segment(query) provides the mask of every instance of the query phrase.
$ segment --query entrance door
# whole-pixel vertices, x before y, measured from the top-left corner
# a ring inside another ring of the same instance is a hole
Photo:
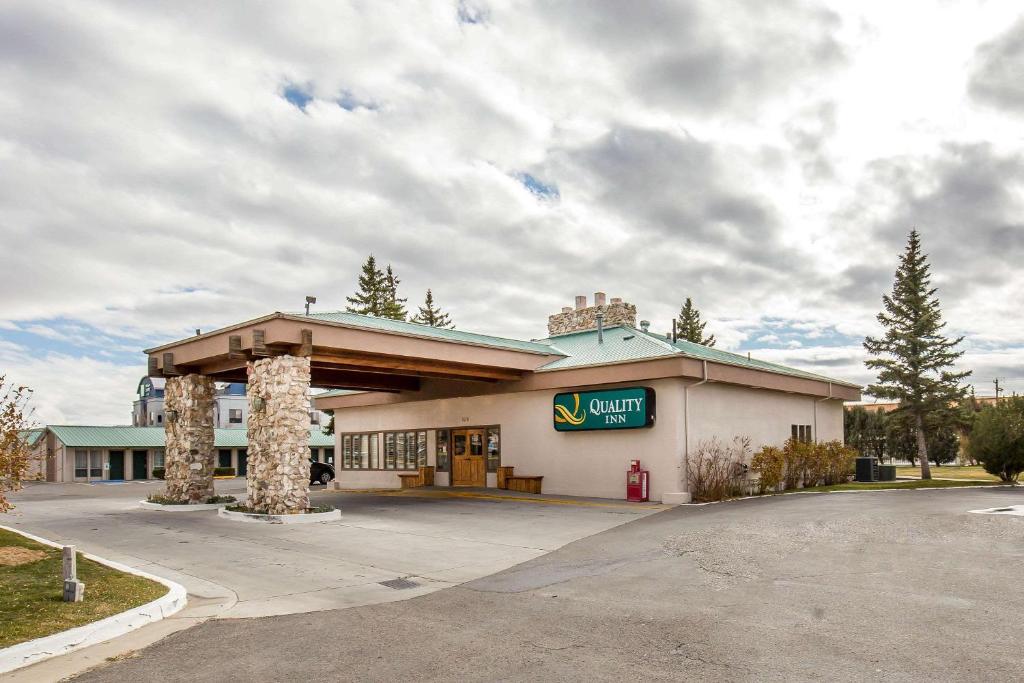
[[[452,486],[473,486],[482,487],[486,485],[486,460],[484,446],[484,430],[453,430]]]
[[[124,451],[117,451],[111,450],[108,455],[109,472],[108,480],[124,480]]]
[[[239,449],[237,453],[238,466],[237,475],[243,477],[247,475],[247,449]]]
[[[147,466],[147,450],[134,450],[132,453],[132,467],[133,479],[140,480],[147,479],[148,475]]]

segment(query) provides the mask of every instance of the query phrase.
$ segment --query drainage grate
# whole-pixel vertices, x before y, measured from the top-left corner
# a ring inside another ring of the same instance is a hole
[[[419,584],[406,578],[398,578],[390,580],[379,582],[380,585],[397,590],[409,589],[420,586]]]

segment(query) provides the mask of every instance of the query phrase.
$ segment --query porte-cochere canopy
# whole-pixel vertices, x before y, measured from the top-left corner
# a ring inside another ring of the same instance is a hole
[[[309,357],[312,387],[391,392],[418,391],[423,377],[488,383],[518,380],[540,367],[564,356],[558,349],[548,344],[508,339],[340,312],[307,315],[276,312],[266,316],[147,350],[150,376],[167,377],[191,374],[205,375],[218,381],[246,382],[246,363],[261,358],[287,355]]]

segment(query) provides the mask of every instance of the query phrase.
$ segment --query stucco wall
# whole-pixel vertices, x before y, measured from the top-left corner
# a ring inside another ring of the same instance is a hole
[[[678,491],[679,461],[681,454],[682,381],[672,379],[643,383],[654,388],[657,396],[657,423],[651,428],[614,431],[577,432],[555,432],[552,421],[553,390],[412,402],[385,406],[356,407],[335,411],[336,463],[341,457],[340,437],[344,432],[414,429],[455,428],[497,424],[501,426],[501,464],[514,466],[518,475],[544,475],[543,488],[544,493],[613,498],[625,498],[625,475],[630,459],[639,458],[645,468],[651,471],[651,498],[658,501],[664,491]],[[338,484],[342,487],[396,487],[399,481],[395,472],[356,471],[337,468]],[[434,463],[434,433],[428,435],[430,462]]]
[[[817,414],[817,427],[813,435],[818,441],[843,440],[843,400],[821,400],[813,397],[766,390],[757,390],[733,385],[710,383],[692,387],[688,393],[689,401],[690,450],[694,449],[700,441],[717,437],[722,441],[730,441],[737,436],[749,437],[754,451],[764,445],[782,445],[791,435],[791,424],[815,425],[815,410]]]
[[[765,445],[780,445],[791,435],[791,424],[816,425],[815,437],[820,440],[843,439],[843,401],[821,400],[809,396],[716,383],[697,386],[679,379],[601,386],[652,386],[657,392],[657,423],[650,429],[564,433],[552,429],[552,400],[556,390],[407,402],[387,405],[344,408],[336,411],[336,456],[338,483],[341,488],[399,487],[395,471],[341,470],[341,433],[350,432],[428,429],[429,464],[435,464],[435,428],[471,427],[495,424],[501,425],[502,464],[516,466],[516,473],[544,475],[544,493],[615,498],[624,498],[624,474],[630,459],[638,458],[651,473],[651,500],[660,500],[664,492],[686,491],[683,455],[686,444],[684,429],[684,387],[689,384],[689,449],[695,449],[700,441],[716,437],[725,442],[736,436],[749,436],[753,450]],[[447,476],[439,473],[436,485],[447,485]]]

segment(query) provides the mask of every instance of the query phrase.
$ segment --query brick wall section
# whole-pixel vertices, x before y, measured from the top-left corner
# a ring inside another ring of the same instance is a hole
[[[596,315],[599,311],[604,311],[604,327],[624,324],[636,327],[636,307],[632,304],[613,299],[611,304],[564,310],[560,313],[548,317],[548,335],[554,336],[573,332],[596,329],[597,325]]]
[[[206,376],[190,374],[185,376],[168,378],[165,387],[165,415],[169,416],[173,410],[177,415],[175,419],[165,418],[165,496],[175,501],[199,504],[214,494],[213,474],[215,465],[214,452],[214,429],[213,412],[215,389],[214,381]]]
[[[248,363],[247,395],[249,400],[248,437],[247,505],[255,511],[267,514],[287,514],[300,512],[309,507],[309,407],[310,363],[309,358],[286,355],[262,359]],[[255,404],[258,396],[263,402],[262,407]]]

